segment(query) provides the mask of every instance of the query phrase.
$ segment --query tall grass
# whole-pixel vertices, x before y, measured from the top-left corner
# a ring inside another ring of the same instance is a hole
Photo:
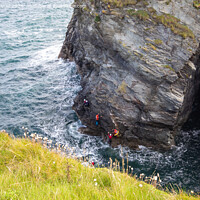
[[[171,194],[158,190],[151,185],[138,181],[133,177],[131,177],[125,173],[121,173],[108,168],[95,168],[91,166],[85,167],[81,164],[84,162],[77,159],[67,158],[67,156],[63,154],[55,152],[43,147],[40,143],[33,142],[28,139],[13,139],[5,133],[0,132],[0,199],[5,200],[9,199],[16,200],[38,200],[55,199],[60,200],[65,199],[69,200],[104,199],[126,200],[131,199],[145,200],[150,199],[197,199],[193,197],[190,197],[183,193],[178,194]],[[58,146],[57,151],[62,148]],[[114,167],[113,162],[110,168]]]

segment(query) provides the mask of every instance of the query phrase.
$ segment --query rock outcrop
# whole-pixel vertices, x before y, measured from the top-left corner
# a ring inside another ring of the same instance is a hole
[[[117,138],[113,140],[113,146],[120,143],[134,148],[140,145],[150,146],[157,149],[167,149],[174,145],[174,139],[182,126],[188,118],[193,104],[195,94],[199,86],[200,50],[200,11],[192,5],[192,1],[182,0],[170,0],[162,1],[158,0],[144,1],[132,1],[131,5],[113,5],[112,1],[98,0],[93,1],[89,0],[82,0],[73,4],[74,12],[66,34],[66,38],[60,53],[59,57],[75,61],[77,65],[78,71],[82,78],[81,83],[82,89],[74,100],[74,109],[81,120],[88,128],[90,134],[99,135],[104,134],[116,127],[120,132],[121,137]],[[97,128],[95,124],[95,115],[100,112],[100,124]],[[82,101],[85,97],[89,100],[90,106],[85,108]],[[104,2],[112,2],[109,4]]]

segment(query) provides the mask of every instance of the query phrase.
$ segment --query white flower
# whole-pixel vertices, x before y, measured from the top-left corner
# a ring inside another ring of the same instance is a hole
[[[143,187],[143,185],[141,184],[139,184],[139,187]]]
[[[55,164],[55,161],[52,163]]]
[[[95,182],[95,186],[97,186],[97,182]]]
[[[95,178],[94,181],[97,181]]]
[[[192,189],[191,191],[192,195],[194,192]]]

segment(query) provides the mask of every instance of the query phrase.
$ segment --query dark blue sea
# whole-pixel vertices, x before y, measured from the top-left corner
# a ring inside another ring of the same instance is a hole
[[[169,152],[162,153],[140,146],[140,150],[133,150],[123,147],[123,155],[120,147],[113,149],[103,142],[101,138],[84,135],[78,132],[78,127],[83,126],[72,109],[73,100],[80,88],[80,78],[77,73],[75,64],[57,58],[65,37],[65,33],[73,11],[71,7],[72,0],[1,0],[0,5],[0,130],[4,129],[8,132],[17,136],[23,136],[23,132],[22,126],[28,128],[29,132],[36,132],[40,135],[45,136],[55,141],[73,148],[78,156],[89,156],[89,160],[101,164],[107,164],[110,157],[120,159],[128,153],[129,161],[129,165],[134,168],[134,173],[138,175],[142,173],[148,176],[154,173],[159,173],[163,184],[167,184],[171,183],[189,191],[193,190],[200,193],[200,130],[192,128],[186,131],[182,131],[180,136],[177,140],[177,146],[172,148]]]

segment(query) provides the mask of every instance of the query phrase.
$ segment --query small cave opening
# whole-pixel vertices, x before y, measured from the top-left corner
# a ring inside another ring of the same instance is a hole
[[[183,126],[182,129],[184,131],[196,130],[200,130],[200,87],[195,97],[194,104],[193,102],[192,110],[187,121],[186,122]]]
[[[192,110],[188,118],[188,119],[182,127],[182,130],[185,131],[200,130],[200,44],[199,47],[196,53],[192,56],[190,60],[196,65],[196,72],[195,83],[194,81],[196,91],[195,94],[194,101],[192,106]]]

